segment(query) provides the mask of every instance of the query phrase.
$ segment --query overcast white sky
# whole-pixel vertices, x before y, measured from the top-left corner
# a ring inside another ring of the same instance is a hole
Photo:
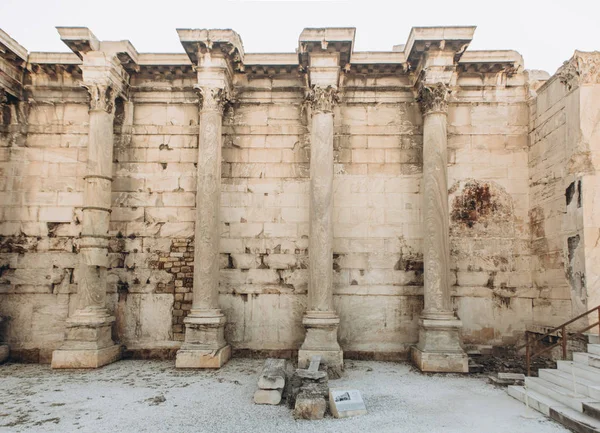
[[[130,40],[139,52],[183,52],[175,28],[232,28],[240,34],[246,52],[293,52],[297,46],[298,36],[304,27],[357,27],[355,51],[390,51],[393,45],[405,43],[412,26],[474,25],[478,28],[469,49],[515,49],[523,55],[527,69],[542,69],[552,73],[578,49],[586,51],[600,50],[600,0],[469,0],[355,1],[351,0],[329,1],[157,0],[0,0],[0,27],[30,51],[69,51],[59,38],[54,26],[87,26],[101,40]]]

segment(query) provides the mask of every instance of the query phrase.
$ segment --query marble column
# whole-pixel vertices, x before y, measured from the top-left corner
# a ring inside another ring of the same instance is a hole
[[[461,322],[456,318],[452,309],[449,283],[450,279],[449,220],[447,173],[447,106],[449,91],[444,83],[434,83],[420,85],[418,100],[424,117],[423,130],[423,167],[424,269],[424,309],[420,319],[419,342],[412,352],[413,360],[422,371],[439,372],[468,372],[468,359],[461,347],[460,336]]]
[[[76,311],[67,321],[67,334],[65,343],[52,355],[52,368],[95,368],[112,362],[120,358],[120,346],[113,342],[111,336],[111,328],[115,318],[111,316],[106,307],[106,289],[107,281],[109,229],[111,206],[111,188],[112,178],[114,105],[117,91],[113,85],[92,82],[84,84],[90,95],[88,154],[85,182],[82,230],[79,246],[78,289],[79,306]]]
[[[333,305],[333,286],[332,282],[333,256],[332,246],[333,234],[332,218],[333,206],[333,108],[337,100],[337,89],[331,86],[323,87],[316,86],[311,89],[308,97],[311,107],[310,205],[309,256],[309,276],[308,305],[303,321],[306,331],[305,339],[299,351],[298,366],[306,369],[313,355],[321,355],[324,362],[330,367],[341,369],[343,365],[343,353],[338,342],[337,335],[339,319]]]
[[[201,96],[197,180],[193,296],[192,308],[184,321],[186,327],[185,340],[176,357],[176,368],[219,368],[228,361],[231,355],[231,348],[225,340],[224,333],[226,318],[219,308],[219,249],[220,235],[219,216],[220,210],[221,176],[222,119],[224,106],[227,101],[225,89],[213,87],[198,87]]]

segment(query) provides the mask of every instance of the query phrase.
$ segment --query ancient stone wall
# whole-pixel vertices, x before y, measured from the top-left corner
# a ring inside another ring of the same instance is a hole
[[[566,78],[553,77],[541,89],[516,52],[466,52],[459,62],[440,45],[440,56],[448,59],[447,127],[450,305],[462,322],[463,344],[476,347],[514,343],[531,323],[555,324],[587,308],[590,299],[600,298],[589,283],[596,280],[597,213],[593,211],[596,188],[598,85],[567,87]],[[424,123],[416,83],[423,78],[422,47],[386,53],[359,53],[341,71],[336,96],[328,108],[333,114],[333,303],[339,318],[338,340],[346,355],[402,359],[419,339],[419,321],[424,305],[424,240],[429,234],[423,223]],[[219,275],[219,307],[226,316],[225,339],[234,350],[295,352],[304,341],[309,279],[311,113],[307,72],[301,57],[246,57],[246,65],[232,70],[222,121]],[[186,55],[145,55],[132,67],[118,50],[127,85],[114,102],[114,146],[105,306],[115,319],[111,338],[133,352],[150,354],[177,350],[186,338],[186,318],[193,307],[196,221],[198,164],[204,161],[198,151],[202,96],[197,89],[199,65],[193,67]],[[2,104],[0,132],[0,314],[4,319],[0,335],[10,346],[14,358],[50,362],[51,352],[63,343],[69,317],[79,308],[80,264],[83,209],[93,209],[84,201],[90,122],[88,91],[82,88],[81,62],[75,54],[46,57],[32,53],[23,68],[22,97],[9,93]]]
[[[598,305],[597,273],[596,268],[598,223],[594,200],[598,190],[597,164],[599,91],[598,53],[577,53],[544,85],[538,90],[536,100],[531,104],[530,127],[530,225],[532,233],[532,269],[533,287],[538,293],[539,299],[534,302],[533,322],[558,323]]]

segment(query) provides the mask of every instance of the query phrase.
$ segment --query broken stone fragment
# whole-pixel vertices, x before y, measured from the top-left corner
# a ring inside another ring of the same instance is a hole
[[[315,381],[321,381],[326,380],[328,375],[326,371],[314,371],[302,369],[298,369],[297,368],[296,373],[300,378]]]
[[[327,406],[326,401],[322,396],[303,392],[296,399],[293,415],[295,419],[301,419],[314,420],[323,419],[324,417]]]
[[[254,397],[254,404],[260,404],[277,405],[281,402],[282,396],[282,389],[260,389],[255,392]]]
[[[285,385],[285,378],[286,376],[285,371],[286,359],[280,359],[268,358],[266,361],[258,381],[258,387],[265,390],[274,389],[283,389]]]

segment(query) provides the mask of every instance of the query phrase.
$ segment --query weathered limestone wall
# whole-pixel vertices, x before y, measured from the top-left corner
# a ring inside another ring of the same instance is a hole
[[[340,343],[346,352],[405,352],[418,338],[418,318],[423,306],[422,294],[423,270],[420,191],[422,167],[422,117],[412,92],[404,87],[406,79],[390,74],[371,79],[360,74],[349,74],[345,76],[342,101],[336,114],[334,200],[334,266],[335,300],[340,316]]]
[[[306,307],[306,297],[308,282],[308,228],[309,144],[306,114],[303,110],[304,88],[302,77],[296,72],[275,77],[261,76],[238,76],[233,84],[238,90],[238,100],[224,118],[222,189],[221,199],[222,219],[220,301],[228,319],[226,333],[229,342],[236,348],[255,350],[295,350],[302,342],[304,335],[302,316]]]
[[[600,303],[597,293],[598,221],[595,199],[600,179],[597,174],[597,158],[600,142],[598,130],[600,110],[600,88],[597,69],[600,59],[598,53],[576,53],[537,93],[537,98],[531,106],[529,163],[530,167],[530,222],[532,233],[532,270],[533,286],[540,298],[534,306],[533,322],[549,324],[561,322],[565,319],[582,313]]]
[[[526,73],[520,71],[507,74],[501,72],[482,75],[466,73],[459,76],[457,98],[449,107],[449,194],[450,216],[451,267],[455,280],[455,306],[462,321],[464,342],[476,344],[500,344],[512,342],[522,334],[527,322],[531,320],[532,306],[528,213],[529,207],[528,176],[528,126],[529,115],[527,101]]]
[[[76,291],[75,279],[78,260],[76,238],[81,232],[81,211],[87,155],[88,112],[87,95],[83,88],[70,89],[81,76],[72,75],[65,71],[52,75],[41,72],[31,77],[33,104],[12,102],[0,134],[1,173],[0,212],[0,315],[9,318],[3,323],[5,340],[13,348],[13,355],[36,361],[49,362],[51,351],[64,340],[65,322],[69,311],[75,308],[74,295]]]
[[[128,350],[146,354],[173,353],[184,343],[202,344],[203,323],[198,324],[199,341],[185,340],[194,298],[196,211],[198,166],[204,155],[199,153],[200,115],[205,100],[197,88],[201,76],[206,89],[220,88],[227,95],[222,124],[218,306],[225,315],[225,341],[236,351],[276,351],[283,354],[298,350],[305,340],[309,289],[310,197],[320,185],[310,187],[311,144],[321,139],[311,129],[315,107],[306,101],[315,84],[339,74],[336,96],[321,116],[333,116],[333,301],[332,324],[339,315],[338,341],[346,356],[404,357],[419,338],[424,301],[424,240],[428,237],[423,220],[423,114],[418,102],[418,84],[442,85],[448,91],[430,132],[445,151],[442,122],[447,117],[448,190],[451,300],[443,295],[462,323],[462,340],[467,347],[513,344],[532,323],[547,325],[561,322],[600,303],[597,285],[599,217],[594,208],[598,179],[600,88],[596,81],[570,84],[568,73],[553,77],[540,88],[532,73],[524,70],[518,52],[461,52],[465,40],[438,43],[436,58],[421,45],[387,53],[354,53],[352,63],[344,45],[306,38],[299,55],[246,55],[246,65],[222,47],[203,46],[205,56],[193,66],[187,44],[187,54],[139,54],[125,43],[97,42],[91,35],[88,48],[114,54],[128,77],[115,103],[113,165],[106,293],[108,313],[116,318],[111,337]],[[76,42],[73,54],[31,53],[22,70],[21,97],[14,89],[0,100],[0,290],[0,337],[9,344],[14,358],[46,362],[64,340],[67,320],[77,310],[81,235],[89,130],[89,95],[81,86],[80,52],[86,44]],[[212,72],[217,69],[228,79],[225,87],[211,86]],[[312,282],[313,294],[327,293],[327,283]],[[434,235],[445,238],[442,228]]]

